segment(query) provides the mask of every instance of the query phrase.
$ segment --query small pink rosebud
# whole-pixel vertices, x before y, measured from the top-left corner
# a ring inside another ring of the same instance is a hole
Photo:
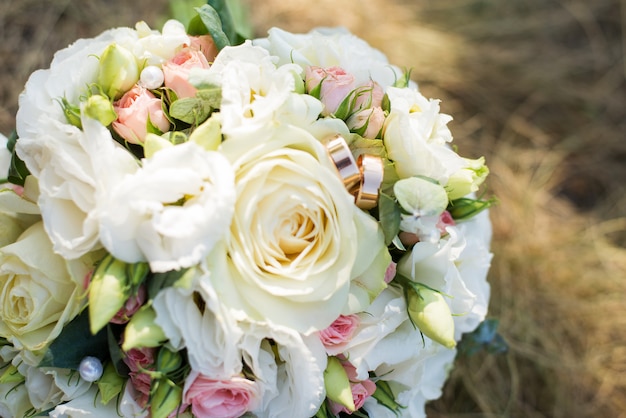
[[[321,84],[319,91],[319,99],[325,105],[322,115],[327,116],[336,112],[343,101],[354,89],[354,76],[343,69],[339,67],[320,68],[322,67],[311,66],[306,68],[306,77],[305,82],[306,90],[309,94]]]
[[[146,300],[147,294],[145,286],[140,286],[136,294],[130,296],[123,306],[111,320],[110,322],[117,324],[123,324],[127,323],[135,312],[143,305]]]
[[[130,143],[138,144],[143,143],[148,132],[148,121],[162,132],[166,132],[169,128],[170,124],[162,109],[161,100],[157,98],[148,90],[137,85],[123,95],[121,99],[114,103],[114,109],[118,116],[117,120],[112,123],[113,129],[124,139]]]
[[[442,234],[446,233],[446,227],[450,226],[454,226],[457,224],[456,223],[449,211],[445,210],[440,216],[439,220],[437,224],[437,228],[440,232]]]
[[[190,72],[194,68],[199,68],[208,69],[210,66],[204,54],[199,50],[189,48],[185,48],[176,55],[170,60],[163,64],[164,82],[165,86],[173,90],[179,98],[195,97],[197,90],[188,80]]]
[[[385,120],[385,114],[381,107],[374,107],[361,110],[353,114],[347,119],[346,123],[351,131],[359,134],[364,138],[376,139],[381,130]]]
[[[385,274],[384,279],[385,283],[389,284],[395,277],[397,264],[396,263],[392,261],[387,268]]]
[[[319,337],[323,345],[334,353],[343,345],[350,340],[359,324],[359,317],[354,314],[350,315],[341,315],[327,328],[319,332]]]

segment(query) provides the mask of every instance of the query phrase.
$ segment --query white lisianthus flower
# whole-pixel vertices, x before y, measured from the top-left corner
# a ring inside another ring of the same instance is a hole
[[[203,71],[207,82],[221,85],[222,97],[220,112],[222,120],[222,130],[226,137],[246,133],[264,136],[262,130],[273,129],[276,122],[289,123],[305,127],[312,124],[318,118],[323,106],[320,101],[311,96],[297,93],[297,85],[296,80],[300,78],[301,68],[294,64],[287,64],[276,67],[275,57],[271,57],[265,49],[253,45],[248,41],[242,45],[224,48],[218,55],[210,69]]]
[[[118,259],[128,262],[148,261],[152,271],[160,272],[193,266],[201,261],[224,235],[230,226],[235,196],[233,171],[228,161],[218,152],[205,150],[192,141],[177,146],[165,148],[157,152],[150,158],[144,159],[142,167],[119,184],[112,185],[99,200],[98,218],[100,222],[100,238],[106,249]]]
[[[62,123],[44,114],[39,121],[48,129],[35,137],[21,137],[16,145],[18,154],[23,159],[33,176],[38,179],[40,192],[38,200],[47,233],[54,245],[54,250],[66,258],[73,259],[100,247],[98,218],[96,213],[97,203],[107,199],[106,194],[100,197],[98,193],[104,193],[110,187],[121,182],[124,176],[134,172],[138,167],[135,158],[113,140],[109,131],[94,119],[86,118],[82,119],[83,131],[71,125]]]
[[[241,137],[228,139],[222,145],[224,154],[232,161],[235,168],[237,199],[233,220],[224,250],[213,253],[208,265],[212,271],[211,280],[221,301],[241,314],[241,319],[263,320],[290,327],[300,332],[307,333],[326,328],[343,311],[348,302],[353,270],[359,270],[362,266],[355,267],[355,260],[363,258],[362,253],[369,254],[370,269],[364,281],[370,283],[371,275],[379,280],[371,289],[374,294],[382,289],[384,273],[389,263],[385,257],[378,257],[379,252],[387,252],[382,235],[378,233],[376,221],[372,217],[356,215],[359,210],[339,178],[322,144],[304,130],[291,126],[279,126],[270,138]],[[361,230],[374,232],[366,239],[359,239]]]
[[[241,323],[244,333],[240,347],[243,351],[243,355],[263,393],[262,404],[253,413],[257,416],[272,418],[283,418],[313,416],[319,408],[325,397],[324,380],[323,373],[326,367],[327,357],[323,346],[317,335],[303,336],[288,328],[264,323]]]
[[[25,383],[33,407],[39,411],[44,411],[54,407],[60,403],[79,397],[89,390],[91,383],[85,381],[75,376],[71,376],[74,372],[68,369],[46,368],[42,368],[29,366],[18,368],[26,378]]]
[[[163,330],[174,350],[179,350],[186,347],[191,368],[195,371],[218,380],[241,374],[242,368],[241,354],[238,345],[243,333],[234,319],[220,303],[210,287],[204,287],[200,284],[199,294],[203,296],[202,300],[203,304],[202,309],[198,306],[197,297],[192,291],[178,287],[172,287],[164,289],[157,295],[153,302],[157,317],[155,321]],[[201,276],[198,280],[203,281]]]
[[[355,77],[355,85],[362,85],[372,80],[384,88],[393,85],[402,75],[402,71],[389,63],[385,55],[378,50],[373,48],[363,40],[353,35],[344,28],[317,28],[306,34],[294,34],[278,28],[271,28],[268,33],[268,37],[254,40],[253,43],[266,49],[273,55],[279,57],[279,64],[295,63],[304,68],[311,66],[328,67],[337,66],[342,68]]]
[[[144,62],[148,65],[159,65],[173,58],[180,49],[185,45],[190,45],[190,39],[183,24],[175,20],[167,20],[164,25],[161,32],[155,30],[151,30],[147,24],[143,21],[136,24],[136,29],[139,39],[125,46],[129,47],[137,58],[139,62]]]
[[[27,412],[33,408],[28,395],[28,391],[25,385],[14,381],[0,383],[0,417],[22,417],[27,415]],[[0,367],[4,370],[11,365],[12,361],[17,358],[18,365],[20,363],[19,357],[20,352],[10,345],[5,345],[0,348]]]
[[[7,148],[7,144],[8,140],[7,137],[0,133],[0,188],[5,181],[6,181],[11,162],[11,154]]]
[[[17,347],[33,351],[41,350],[51,341],[59,335],[63,327],[78,314],[83,304],[81,297],[84,292],[83,285],[85,278],[92,269],[95,261],[88,255],[76,260],[68,261],[53,252],[52,246],[40,222],[27,229],[15,243],[0,249],[0,336],[6,338]]]
[[[483,239],[489,236],[488,232],[483,233],[481,238],[471,237],[469,243],[464,232],[467,227],[447,227],[448,235],[437,243],[423,242],[416,243],[410,252],[404,255],[397,264],[397,271],[419,283],[424,284],[443,293],[447,302],[454,317],[455,331],[455,340],[460,340],[461,334],[472,331],[485,318],[489,293],[489,286],[486,280],[486,275],[491,257],[488,248],[488,242]],[[483,220],[477,227],[490,230],[488,225]],[[476,236],[481,237],[481,233],[476,230]]]
[[[407,88],[402,89],[391,87],[386,91],[390,101],[391,109],[383,127],[383,140],[389,157],[395,164],[396,171],[400,178],[406,178],[418,175],[425,176],[436,180],[444,187],[451,176],[468,164],[449,147],[448,143],[452,141],[452,136],[446,124],[451,120],[450,116],[439,113],[439,100],[428,100],[415,89]]]

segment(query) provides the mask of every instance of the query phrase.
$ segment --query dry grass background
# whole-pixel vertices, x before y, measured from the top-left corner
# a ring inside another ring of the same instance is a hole
[[[442,98],[442,109],[456,118],[450,125],[461,153],[473,157],[485,155],[492,171],[487,189],[501,200],[491,213],[494,226],[491,316],[501,319],[501,332],[511,348],[505,357],[482,354],[459,359],[441,399],[428,405],[429,417],[626,417],[626,0],[319,0],[245,0],[258,36],[274,25],[301,33],[315,26],[345,26],[385,52],[394,64],[413,68],[413,76],[426,96]],[[53,52],[79,37],[90,37],[109,27],[133,25],[139,18],[158,28],[169,11],[165,0],[0,0],[0,131],[7,135],[13,126],[17,95],[32,70],[48,66]]]

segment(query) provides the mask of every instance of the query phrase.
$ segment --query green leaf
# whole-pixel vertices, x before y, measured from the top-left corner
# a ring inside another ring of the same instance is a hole
[[[372,395],[378,402],[380,404],[386,407],[397,415],[402,411],[400,410],[406,408],[401,405],[395,400],[395,396],[388,382],[383,380],[376,380],[376,390]]]
[[[486,209],[497,203],[497,199],[493,198],[486,200],[467,198],[464,197],[451,201],[447,208],[448,211],[456,221],[466,220],[476,215]]]
[[[101,402],[105,405],[111,400],[121,393],[124,388],[125,380],[117,373],[113,364],[112,363],[108,363],[105,368],[102,377],[98,380],[97,385],[101,395]]]
[[[213,110],[209,102],[200,98],[195,97],[191,98],[184,98],[174,101],[170,107],[170,114],[172,117],[192,125],[199,125],[207,119]]]
[[[447,194],[444,188],[438,184],[426,179],[418,177],[409,177],[411,178],[402,179],[396,182],[394,186],[394,192],[395,196],[403,210],[414,216],[432,216],[440,214],[445,210],[448,204]]]
[[[216,10],[210,5],[206,4],[199,8],[194,9],[199,13],[189,22],[188,33],[191,35],[201,35],[210,34],[218,50],[218,51],[231,44],[228,37],[223,28],[220,16]]]
[[[206,0],[170,0],[169,2],[170,14],[172,18],[181,22],[186,25],[187,25],[196,14],[193,10],[197,7],[200,7],[206,3]]]
[[[20,159],[16,152],[15,148],[18,138],[16,131],[14,130],[9,136],[7,142],[7,148],[11,153],[11,160],[7,176],[8,181],[16,185],[24,186],[25,179],[30,173],[23,160]]]
[[[378,204],[379,219],[384,236],[386,245],[390,245],[400,230],[401,216],[401,212],[395,200],[386,194],[380,192]]]
[[[219,108],[221,105],[222,96],[221,91],[221,87],[217,86],[213,86],[205,88],[200,89],[196,92],[196,96],[203,101],[205,106],[209,106],[215,109]]]
[[[109,355],[106,330],[102,330],[95,335],[91,334],[90,329],[88,311],[84,310],[76,318],[65,326],[60,334],[50,345],[46,351],[38,367],[52,367],[65,368],[77,370],[82,359],[87,356],[91,356],[99,358],[103,362],[108,359]]]
[[[237,45],[253,37],[253,33],[252,26],[248,18],[247,10],[239,0],[208,0],[207,3],[215,9],[220,17],[224,32],[230,41],[231,45]]]

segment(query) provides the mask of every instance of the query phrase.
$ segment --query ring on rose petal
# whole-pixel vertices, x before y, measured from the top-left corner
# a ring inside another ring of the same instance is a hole
[[[379,190],[383,179],[384,169],[381,157],[364,154],[359,156],[358,163],[361,173],[361,187],[357,189],[356,198],[356,204],[359,208],[368,210],[373,208],[378,204]]]
[[[357,186],[361,180],[361,172],[344,138],[340,135],[336,135],[326,143],[326,147],[331,158],[347,190],[352,193],[355,186]]]

